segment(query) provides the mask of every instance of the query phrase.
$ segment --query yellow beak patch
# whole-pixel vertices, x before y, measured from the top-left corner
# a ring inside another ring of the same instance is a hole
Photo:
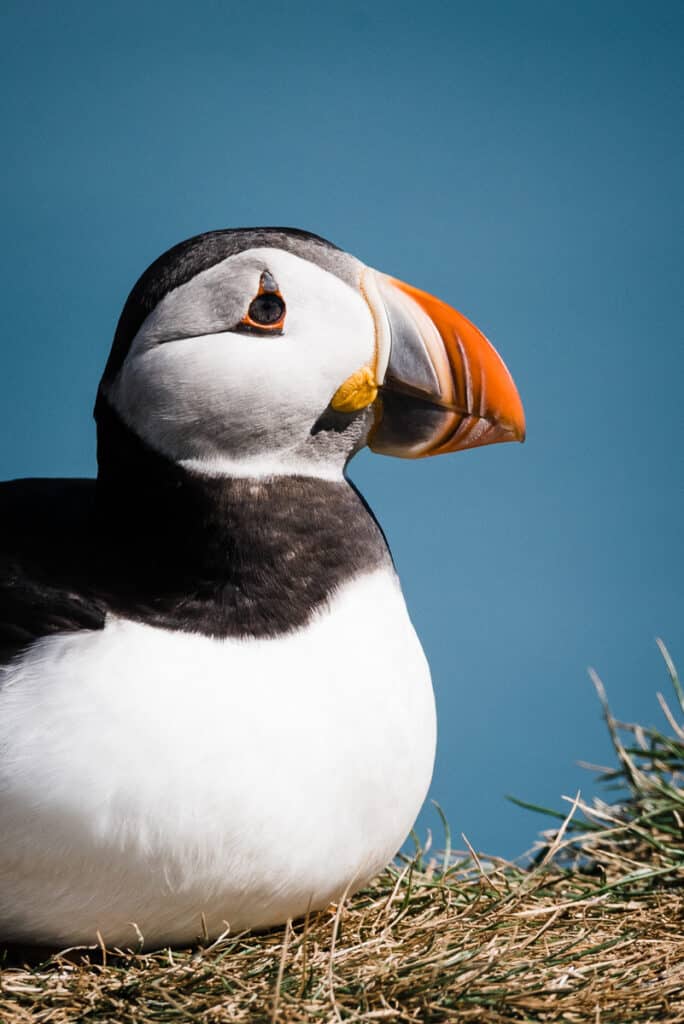
[[[344,381],[335,393],[331,401],[332,408],[336,411],[346,413],[352,413],[371,405],[377,397],[378,387],[374,372],[367,366],[363,366]]]

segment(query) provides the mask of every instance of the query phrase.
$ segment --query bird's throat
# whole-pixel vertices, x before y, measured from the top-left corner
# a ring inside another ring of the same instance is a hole
[[[142,619],[165,626],[222,635],[275,635],[304,625],[339,586],[358,575],[392,563],[381,531],[362,498],[346,480],[335,481],[297,475],[256,478],[204,475],[186,470],[155,452],[126,427],[103,398],[97,409],[99,431],[96,518],[100,552],[107,552],[106,576],[112,581],[112,592],[122,594],[128,607],[134,603]]]

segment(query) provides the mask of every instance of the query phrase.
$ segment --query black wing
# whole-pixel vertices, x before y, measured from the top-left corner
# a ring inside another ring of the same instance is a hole
[[[0,484],[0,665],[41,637],[67,631],[102,629],[106,610],[102,601],[89,594],[88,582],[93,555],[93,509],[95,482],[91,480],[67,479],[26,479]]]

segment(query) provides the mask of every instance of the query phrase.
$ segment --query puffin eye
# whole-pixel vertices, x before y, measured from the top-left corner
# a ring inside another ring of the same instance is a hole
[[[284,326],[286,310],[286,305],[275,280],[267,270],[261,274],[258,292],[251,302],[247,313],[236,328],[244,333],[261,334],[281,334]]]
[[[285,304],[280,296],[275,293],[263,293],[255,298],[250,305],[248,315],[253,322],[260,325],[271,327],[283,318],[285,311]]]

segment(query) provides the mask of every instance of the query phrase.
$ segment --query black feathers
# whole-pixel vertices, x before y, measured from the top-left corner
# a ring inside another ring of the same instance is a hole
[[[189,473],[153,451],[124,426],[102,398],[99,413],[107,428],[100,432],[99,480],[29,480],[0,485],[0,653],[3,661],[39,637],[65,631],[101,629],[108,613],[164,628],[196,632],[212,636],[275,636],[305,625],[342,583],[391,561],[382,533],[361,497],[346,481],[333,482],[311,477],[283,476],[265,479],[205,477]]]
[[[37,639],[59,632],[103,628],[106,605],[98,599],[89,584],[94,557],[92,529],[95,491],[95,483],[91,480],[29,479],[0,484],[0,664]]]

